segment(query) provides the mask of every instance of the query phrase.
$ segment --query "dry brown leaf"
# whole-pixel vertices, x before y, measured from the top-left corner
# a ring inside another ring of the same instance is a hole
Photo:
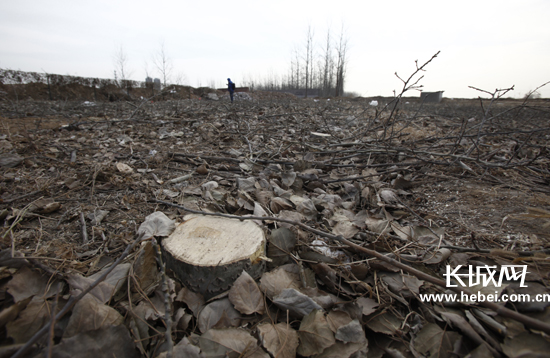
[[[192,291],[185,287],[183,287],[179,292],[175,300],[177,301],[186,303],[189,308],[193,313],[196,318],[204,306],[205,305],[205,301],[203,297],[200,293],[196,293]]]
[[[406,180],[406,179],[401,176],[400,176],[393,181],[393,188],[396,189],[401,189],[406,190],[412,188],[414,185],[415,184],[411,181]]]
[[[282,184],[288,188],[292,186],[294,183],[296,179],[296,173],[292,171],[290,172],[285,172],[281,174],[281,178]]]
[[[269,216],[268,214],[260,204],[261,203],[255,202],[254,203],[254,207],[253,216],[264,217]],[[256,221],[257,223],[261,225],[261,221]]]
[[[266,293],[267,297],[271,299],[280,294],[284,289],[293,288],[297,289],[301,286],[298,266],[294,264],[287,264],[279,267],[269,272],[263,274],[260,280],[260,287],[261,291]]]
[[[57,202],[50,198],[43,198],[32,203],[32,204],[29,208],[30,213],[31,212],[35,212],[43,215],[51,213],[60,210],[62,206],[61,203]]]
[[[137,328],[137,332],[132,326],[128,325],[128,327],[134,329],[132,332],[135,335],[140,339],[143,346],[146,346],[150,337],[149,326],[147,322],[146,317],[147,312],[145,311],[148,309],[142,306],[132,307],[131,313],[130,322],[133,322],[133,327]]]
[[[211,327],[210,328],[220,329],[232,327],[236,327],[235,322],[233,318],[229,316],[227,311],[222,311],[221,316],[217,322]]]
[[[138,358],[140,355],[136,348],[127,328],[122,324],[117,326],[110,326],[96,330],[84,332],[72,337],[62,339],[61,343],[53,347],[53,352],[52,357],[68,357],[91,358],[106,357],[129,358]]]
[[[419,289],[425,282],[421,280],[414,276],[398,273],[384,273],[380,274],[380,278],[386,283],[392,292],[405,298],[412,298],[419,294]]]
[[[446,260],[450,257],[452,252],[449,249],[445,248],[440,248],[442,249],[438,249],[435,253],[427,251],[424,256],[424,262],[427,264],[438,264],[445,261]]]
[[[363,357],[367,357],[368,346],[369,345],[365,337],[362,342],[348,343],[337,342],[333,345],[324,350],[321,354],[315,356],[315,358],[348,358],[352,356]],[[362,354],[355,355],[359,352]],[[369,353],[368,357],[372,357]]]
[[[123,174],[124,174],[128,175],[133,173],[133,168],[128,165],[120,162],[116,164],[117,170]]]
[[[434,323],[426,323],[414,339],[414,348],[420,353],[435,358],[449,357],[453,351],[455,341],[456,341],[462,338],[458,333],[450,331],[445,331],[436,324]]]
[[[124,318],[113,308],[103,304],[90,295],[86,295],[75,304],[67,326],[62,337],[68,338],[87,331],[106,328],[110,326],[117,326],[123,323]]]
[[[271,199],[270,208],[273,213],[277,214],[284,210],[292,209],[293,207],[292,203],[291,203],[286,199],[279,197],[275,197]]]
[[[9,322],[13,321],[23,309],[25,309],[29,302],[31,301],[32,297],[29,297],[12,305],[4,309],[0,313],[0,329],[4,327]]]
[[[353,238],[359,231],[359,229],[353,224],[348,220],[346,221],[341,221],[339,222],[333,227],[332,232],[336,235],[340,235],[347,239]]]
[[[366,321],[366,326],[375,332],[382,333],[389,335],[396,335],[400,331],[403,320],[397,317],[390,311],[382,311],[371,316],[373,317],[368,317]]]
[[[100,302],[104,303],[108,302],[125,283],[131,265],[129,262],[124,264],[120,264],[114,268],[104,281],[99,283],[90,293],[96,297]],[[84,277],[78,274],[68,274],[68,280],[71,290],[71,295],[76,296],[89,287],[108,268],[106,268],[89,277]]]
[[[336,208],[341,206],[343,201],[341,197],[339,195],[327,194],[322,194],[317,197],[317,201],[315,201],[315,204],[319,203],[322,206],[328,209],[333,210]]]
[[[264,298],[258,286],[252,277],[245,271],[243,271],[240,277],[233,283],[228,296],[230,301],[238,311],[244,314],[250,314],[257,313],[261,314],[265,311]]]
[[[283,210],[279,212],[277,216],[278,218],[292,221],[297,222],[302,222],[304,219],[303,215],[295,211],[293,211]],[[293,225],[289,223],[281,222],[280,221],[280,226],[283,227],[292,228]]]
[[[296,356],[296,352],[299,342],[297,332],[285,323],[279,323],[274,325],[269,323],[258,325],[257,331],[258,330],[260,340],[265,349],[275,357],[280,358],[293,358]]]
[[[183,339],[174,346],[174,352],[173,357],[195,358],[199,358],[204,357],[200,353],[200,348],[190,343],[188,338],[184,337]]]
[[[20,312],[16,320],[10,322],[6,324],[7,332],[7,336],[12,338],[15,343],[25,343],[49,321],[51,317],[53,306],[51,302],[42,299],[34,298],[28,304],[25,309]],[[62,302],[60,301],[55,311],[58,312]]]
[[[192,314],[185,312],[187,311],[183,308],[179,308],[174,316],[174,322],[180,330],[185,331],[187,330],[189,322],[192,320],[193,316]]]
[[[157,320],[165,315],[165,298],[164,294],[161,289],[160,286],[156,286],[155,294],[150,299],[141,301],[137,307],[142,310],[143,313],[146,320]]]
[[[288,252],[292,251],[297,243],[297,239],[295,234],[290,229],[286,228],[279,228],[272,231],[269,240],[268,246],[267,255],[272,261],[271,265],[275,266],[279,266],[287,263],[290,259]]]
[[[305,199],[296,204],[296,210],[303,215],[306,219],[311,220],[315,220],[317,217],[318,212],[312,200],[310,199]]]
[[[348,313],[340,310],[335,310],[329,312],[326,318],[328,324],[331,329],[335,334],[341,326],[344,326],[352,322],[352,318],[350,317]]]
[[[98,226],[105,218],[110,212],[111,211],[97,209],[87,215],[87,217],[90,221],[93,227],[94,226]]]
[[[270,191],[257,189],[255,193],[256,198],[259,203],[265,207],[270,207],[270,202],[273,197],[274,194]]]
[[[155,252],[151,241],[146,241],[141,244],[141,247],[137,257],[133,264],[133,272],[137,282],[132,281],[133,284],[139,285],[139,289],[147,294],[151,291],[148,291],[153,288],[152,286],[157,282],[158,276],[158,271]],[[138,292],[138,288],[132,287],[134,292]]]
[[[390,232],[391,226],[390,222],[387,220],[383,220],[370,217],[369,217],[365,219],[365,221],[366,225],[369,230],[376,233],[381,234],[385,234]]]
[[[273,191],[276,196],[279,197],[286,199],[291,199],[289,198],[293,195],[293,191],[291,190],[285,190],[281,188],[272,180],[271,179],[270,184],[273,188]]]
[[[203,192],[209,192],[219,187],[219,186],[218,182],[214,181],[210,181],[201,185],[201,190],[202,188]]]
[[[278,307],[283,310],[288,310],[290,314],[296,317],[300,318],[308,314],[314,310],[322,310],[322,307],[317,304],[313,299],[293,288],[288,288],[290,289],[285,289],[278,295],[273,298],[273,303]]]
[[[164,213],[160,212],[153,212],[152,214],[148,215],[138,229],[138,235],[143,235],[143,239],[145,239],[156,236],[165,237],[170,235],[175,229],[175,221],[168,218]]]
[[[238,178],[236,179],[237,183],[237,188],[238,186],[239,191],[248,192],[254,191],[255,190],[256,178],[252,177],[248,177],[250,178]]]
[[[491,357],[493,356],[487,345],[479,345],[477,348],[472,351],[468,353],[467,358],[482,358]]]
[[[363,330],[361,324],[356,318],[347,324],[340,326],[337,331],[335,335],[336,339],[345,343],[357,343],[365,341],[365,333]]]
[[[356,214],[351,220],[351,221],[354,225],[360,229],[365,229],[366,227],[365,219],[366,220],[368,216],[368,214],[366,210],[362,210]]]
[[[400,237],[403,240],[407,241],[411,239],[411,227],[409,226],[402,226],[398,223],[396,221],[392,221],[391,223],[391,227],[394,233]]]
[[[340,279],[335,270],[331,268],[331,267],[324,263],[320,263],[316,264],[312,264],[311,266],[317,277],[319,279],[329,288],[329,290],[338,292],[340,289]]]
[[[367,316],[371,314],[377,310],[375,309],[379,307],[379,306],[378,302],[373,299],[364,297],[361,297],[357,299],[356,303],[360,306],[362,310],[362,314]]]
[[[204,333],[216,325],[221,320],[220,325],[236,327],[240,324],[241,316],[237,310],[232,305],[228,298],[217,300],[205,306],[203,310],[200,313],[198,319],[198,324],[200,331]]]
[[[199,174],[204,175],[208,174],[208,169],[207,169],[205,164],[203,164],[199,166],[194,170]]]
[[[319,310],[314,310],[302,319],[298,333],[300,338],[300,345],[298,346],[297,353],[304,356],[310,356],[321,353],[327,348],[335,344],[336,342],[334,335],[329,326],[323,312]]]
[[[502,347],[503,352],[508,357],[512,358],[535,357],[547,357],[550,350],[550,342],[539,335],[534,333],[523,332],[514,338],[505,337]]]
[[[385,203],[391,205],[397,205],[399,204],[399,200],[397,194],[393,191],[388,189],[384,189],[379,192],[380,197],[384,202]]]
[[[200,336],[199,343],[202,353],[208,358],[226,358],[224,357],[235,358],[240,357],[248,351],[252,351],[257,345],[257,340],[251,336],[249,332],[241,329],[233,328],[228,328],[224,329],[210,329]]]
[[[49,298],[55,296],[58,289],[59,289],[57,281],[50,281],[48,276],[42,275],[38,272],[36,272],[25,266],[19,270],[7,284],[7,290],[13,298],[15,302],[19,302],[31,297],[35,296],[38,298]],[[59,287],[63,289],[63,286]]]
[[[342,199],[347,202],[354,202],[358,200],[360,195],[359,190],[356,186],[346,182],[342,183],[344,184],[345,195],[342,196]]]
[[[337,302],[341,302],[339,298],[315,287],[303,287],[298,290],[309,297],[325,310],[328,310],[334,306]]]

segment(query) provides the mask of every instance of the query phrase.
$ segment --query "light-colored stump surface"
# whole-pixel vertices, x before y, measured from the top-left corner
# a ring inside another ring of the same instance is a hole
[[[172,270],[185,285],[194,291],[202,293],[206,298],[212,297],[230,288],[233,283],[245,269],[253,278],[259,277],[265,269],[265,264],[261,259],[265,254],[266,239],[263,231],[258,225],[251,221],[244,221],[213,216],[187,215],[170,236],[162,241],[163,255],[165,259],[167,268]]]

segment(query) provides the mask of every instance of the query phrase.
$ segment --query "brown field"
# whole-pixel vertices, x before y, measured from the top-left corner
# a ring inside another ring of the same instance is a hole
[[[519,323],[489,310],[486,319],[471,307],[420,302],[418,294],[444,292],[444,288],[349,247],[341,238],[380,253],[389,253],[411,267],[441,279],[447,264],[494,265],[528,264],[528,294],[549,293],[550,205],[550,101],[447,99],[438,104],[421,104],[417,98],[404,98],[397,104],[389,98],[378,98],[378,107],[368,106],[372,98],[299,99],[281,93],[252,92],[231,104],[223,91],[182,87],[146,100],[149,94],[136,88],[129,96],[114,87],[101,94],[80,88],[55,89],[58,99],[50,101],[46,85],[0,87],[0,207],[3,229],[0,237],[2,309],[15,313],[5,319],[0,335],[3,352],[20,348],[49,318],[48,311],[38,307],[62,306],[76,290],[74,275],[89,277],[112,264],[135,238],[137,229],[149,214],[159,210],[179,223],[187,209],[241,216],[251,215],[290,219],[325,234],[287,224],[297,239],[284,266],[270,262],[266,268],[274,277],[288,270],[286,285],[294,290],[323,309],[304,315],[291,310],[288,316],[280,299],[266,291],[266,273],[250,291],[260,298],[262,309],[250,314],[243,313],[234,293],[207,303],[193,296],[168,272],[169,292],[161,290],[162,274],[152,258],[146,266],[138,257],[155,254],[146,246],[139,247],[123,261],[133,268],[123,276],[123,285],[104,302],[85,303],[97,308],[91,312],[78,305],[56,325],[54,336],[46,334],[33,349],[36,354],[46,348],[49,338],[58,354],[70,354],[71,342],[83,351],[91,348],[90,337],[119,337],[120,346],[137,348],[123,356],[156,356],[167,349],[164,299],[170,302],[174,350],[185,356],[214,356],[205,340],[227,339],[249,343],[233,346],[233,356],[277,356],[338,356],[413,357],[415,353],[433,357],[453,349],[457,356],[488,351],[511,357],[522,348],[541,353],[549,344],[526,322]],[[550,325],[547,304],[505,306]],[[278,323],[289,346],[263,336],[267,326]],[[26,281],[47,285],[60,282],[59,295],[33,291]],[[283,224],[267,219],[261,224],[271,246],[271,233]],[[334,257],[312,245],[313,240],[323,240]],[[9,261],[12,254],[27,258],[28,273],[21,268],[22,259]],[[110,324],[86,321],[81,315],[94,315]],[[189,180],[172,184],[169,180],[191,173]],[[423,343],[428,337],[438,338],[430,348]],[[255,184],[247,189],[240,184],[244,178]],[[314,337],[307,336],[308,329],[324,332]],[[207,100],[208,93],[216,93],[220,100]],[[480,334],[474,321],[490,333]],[[448,255],[440,261],[430,260],[441,254]],[[70,342],[67,332],[69,323],[73,333]],[[196,307],[209,311],[207,319]],[[29,314],[41,318],[30,323]],[[215,181],[216,188],[202,185]],[[495,326],[508,328],[499,333]],[[103,220],[94,220],[101,211]]]

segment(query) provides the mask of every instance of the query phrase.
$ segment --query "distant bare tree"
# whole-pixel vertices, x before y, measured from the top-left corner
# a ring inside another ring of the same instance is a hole
[[[322,91],[322,95],[326,96],[330,94],[332,89],[334,85],[334,64],[333,51],[331,39],[330,29],[327,30],[326,43],[324,49],[323,59],[320,68],[320,72]]]
[[[310,24],[306,33],[305,56],[304,60],[305,78],[305,96],[307,99],[308,93],[308,89],[312,87],[312,83],[313,63],[313,49],[314,45],[313,40],[313,31]]]
[[[336,96],[342,96],[344,93],[344,86],[347,67],[347,55],[348,39],[345,37],[343,25],[342,26],[338,45],[336,49],[337,53],[336,80]]]
[[[291,78],[290,88],[295,89],[299,89],[301,86],[301,63],[298,48],[294,47],[291,59],[291,71],[290,80]]]
[[[525,94],[523,98],[526,99],[540,99],[541,97],[541,93],[539,91],[535,90],[534,91],[530,91]]]
[[[160,44],[160,48],[158,52],[153,55],[153,62],[155,66],[159,72],[162,78],[164,87],[166,87],[171,75],[173,69],[172,60],[168,56],[165,47],[164,40]]]
[[[326,41],[320,53],[316,52],[317,45],[314,40],[314,31],[310,25],[307,29],[305,42],[294,46],[291,52],[290,65],[285,75],[279,76],[272,71],[255,84],[257,89],[265,90],[298,92],[303,93],[306,97],[316,92],[321,96],[344,96],[344,91],[348,62],[348,39],[345,34],[343,25],[337,41],[332,37],[330,27],[327,31]]]
[[[251,77],[253,76],[249,74],[245,74],[244,76],[243,74],[242,85],[245,87],[249,87],[249,88],[252,92],[255,88],[256,90],[256,81]]]
[[[187,82],[187,78],[185,74],[182,72],[178,72],[174,77],[174,83],[177,85],[183,86]]]
[[[124,50],[123,45],[120,45],[117,49],[113,57],[114,65],[115,69],[114,72],[115,80],[118,84],[120,88],[125,88],[128,94],[130,87],[131,83],[128,78],[131,76],[131,71],[129,70],[127,54]]]
[[[143,69],[145,73],[145,76],[151,78],[150,73],[150,68],[149,63],[145,60],[143,64]]]

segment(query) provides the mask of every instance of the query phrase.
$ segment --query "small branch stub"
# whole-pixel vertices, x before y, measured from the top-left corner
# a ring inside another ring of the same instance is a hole
[[[161,245],[167,268],[172,270],[184,284],[192,290],[200,293],[208,299],[229,289],[233,283],[241,274],[244,269],[254,278],[258,278],[265,270],[265,262],[260,258],[265,257],[265,248],[266,240],[263,230],[255,223],[251,221],[242,221],[234,219],[196,215],[188,215],[169,237],[163,240]]]

